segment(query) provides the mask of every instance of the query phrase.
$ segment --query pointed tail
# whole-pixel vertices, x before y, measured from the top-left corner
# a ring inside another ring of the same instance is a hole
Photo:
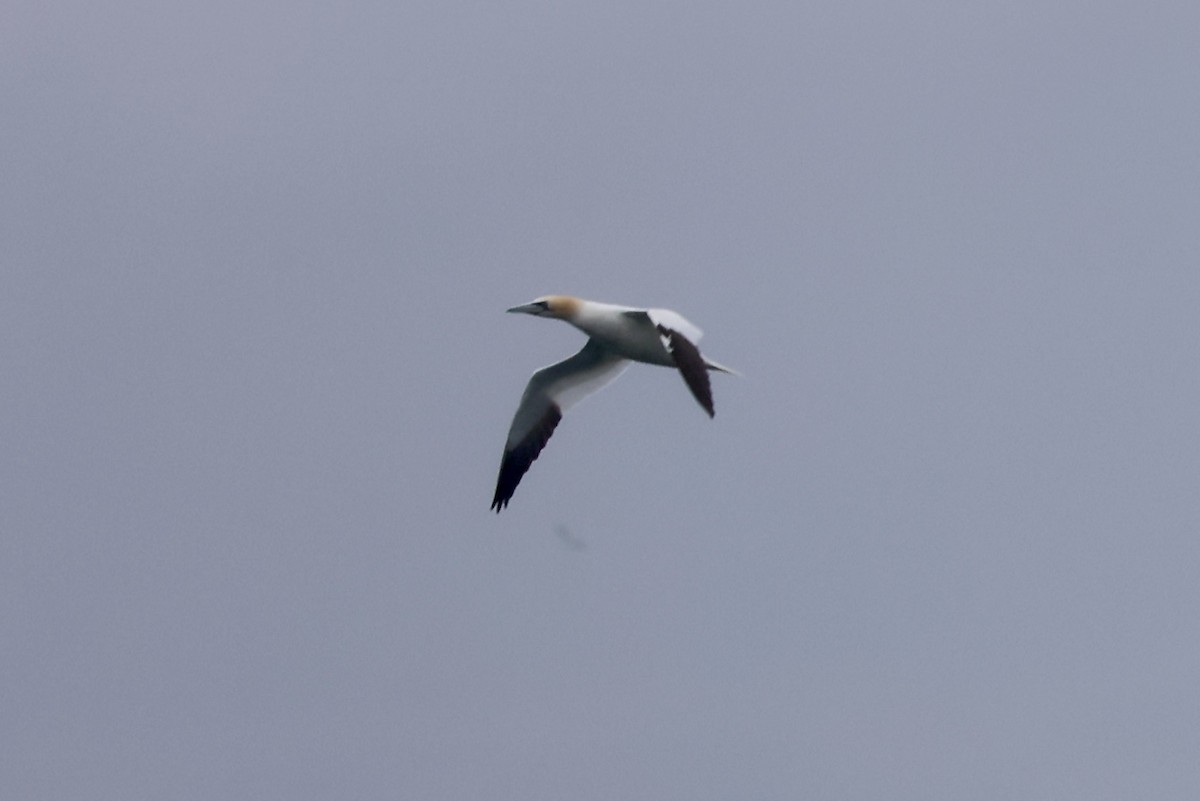
[[[729,368],[704,357],[705,366],[710,370],[721,372],[740,377],[743,377],[741,373],[731,368]]]

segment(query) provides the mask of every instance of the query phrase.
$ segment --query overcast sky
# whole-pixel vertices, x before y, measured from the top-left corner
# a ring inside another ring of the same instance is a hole
[[[0,40],[0,794],[12,799],[772,799],[1196,799],[1200,793],[1200,8],[1193,2],[509,2],[107,2],[7,0]],[[706,331],[704,352],[746,377],[713,376],[717,415],[709,421],[674,371],[641,365],[570,412],[502,515],[488,511],[507,427],[530,372],[577,351],[583,335],[563,323],[504,314],[505,308],[551,292],[678,310]]]

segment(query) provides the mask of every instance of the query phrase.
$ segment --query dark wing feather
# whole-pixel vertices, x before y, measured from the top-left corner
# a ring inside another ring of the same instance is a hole
[[[506,507],[520,481],[545,446],[562,417],[560,408],[551,402],[543,415],[523,440],[504,452],[491,508],[497,512]]]
[[[521,479],[545,446],[566,410],[584,397],[598,390],[618,375],[628,363],[590,338],[580,351],[567,359],[536,371],[528,383],[510,428],[491,508],[498,512],[507,505]]]
[[[685,382],[697,400],[710,417],[714,417],[714,407],[708,370],[703,357],[695,344],[679,332],[660,324],[657,329],[662,336],[665,344]]]

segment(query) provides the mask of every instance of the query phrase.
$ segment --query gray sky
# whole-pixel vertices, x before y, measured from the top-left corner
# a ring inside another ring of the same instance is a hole
[[[1195,2],[827,3],[269,2],[9,2],[0,31],[0,254],[0,785],[6,798],[851,799],[1193,799],[1200,796],[1200,369],[1200,82]],[[529,373],[578,349],[583,337],[565,324],[505,315],[504,308],[550,292],[677,309],[707,331],[704,351],[746,377],[714,376],[717,417],[709,421],[673,372],[639,365],[569,414],[503,515],[487,511],[506,429]]]

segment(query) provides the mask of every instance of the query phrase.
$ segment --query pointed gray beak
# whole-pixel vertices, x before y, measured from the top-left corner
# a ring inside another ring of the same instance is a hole
[[[509,313],[523,313],[536,315],[545,311],[547,307],[542,303],[528,303],[521,305],[515,306],[506,310]]]

